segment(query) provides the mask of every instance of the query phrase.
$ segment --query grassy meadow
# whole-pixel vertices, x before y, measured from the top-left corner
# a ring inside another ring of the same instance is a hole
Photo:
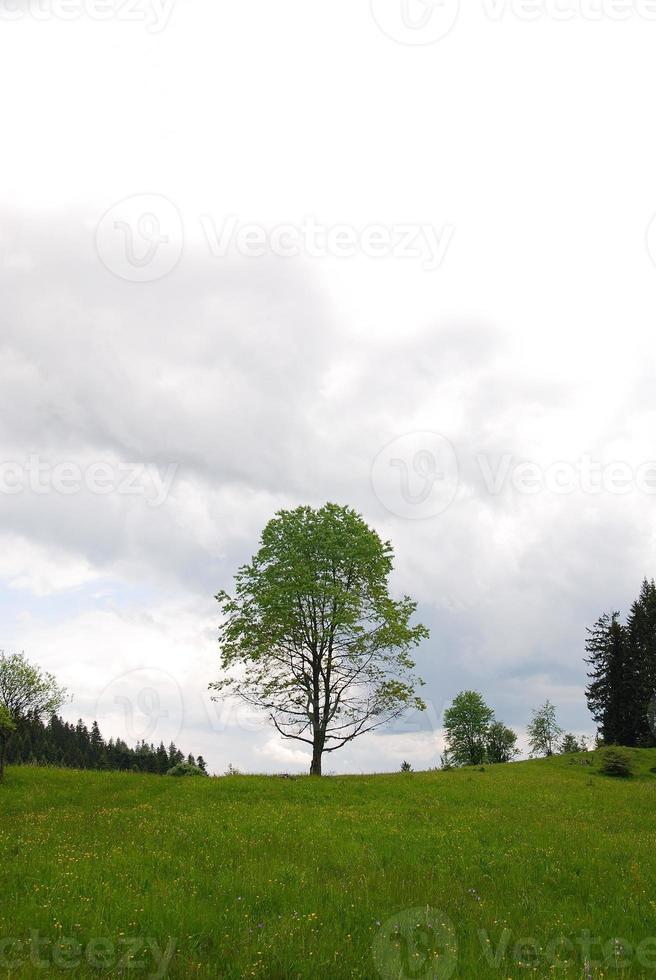
[[[235,776],[217,779],[186,779],[12,767],[0,792],[0,977],[72,976],[330,978],[642,977],[656,975],[656,779],[656,750],[633,751],[638,774],[624,781],[599,774],[595,754],[447,772],[315,779]]]

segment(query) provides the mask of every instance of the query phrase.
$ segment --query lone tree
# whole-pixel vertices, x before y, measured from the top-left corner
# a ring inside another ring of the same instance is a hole
[[[446,740],[446,751],[450,764],[456,766],[479,765],[486,760],[486,745],[489,727],[494,719],[494,713],[477,691],[462,691],[454,700],[452,704],[444,713],[444,725]]]
[[[234,598],[221,591],[217,596],[225,618],[220,633],[222,679],[209,686],[221,696],[232,695],[267,712],[280,736],[308,744],[312,749],[311,775],[321,775],[322,757],[401,715],[408,708],[424,710],[426,706],[414,691],[423,681],[415,676],[410,650],[429,635],[424,625],[409,625],[417,604],[406,596],[395,602],[389,594],[388,579],[393,567],[393,550],[353,510],[329,503],[317,510],[307,507],[279,512],[264,529],[256,556],[236,573]]]
[[[558,741],[563,734],[563,730],[559,727],[556,717],[556,708],[548,699],[541,708],[533,712],[533,717],[527,729],[530,744],[533,755],[552,756],[557,750]]]
[[[442,758],[442,768],[449,768],[476,765],[480,765],[484,762],[495,763],[508,763],[519,753],[516,747],[517,735],[502,722],[495,719],[493,710],[489,707],[479,692],[467,690],[460,693],[444,714],[445,744],[445,752]]]
[[[20,721],[24,719],[50,717],[58,712],[67,699],[67,691],[60,687],[53,675],[42,671],[36,666],[29,663],[23,653],[8,655],[0,650],[0,709],[4,709],[0,714],[0,779],[3,775],[6,750],[6,740],[11,729],[2,725],[2,718],[9,718],[12,728]]]

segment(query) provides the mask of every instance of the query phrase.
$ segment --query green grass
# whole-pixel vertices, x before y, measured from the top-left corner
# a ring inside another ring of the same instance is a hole
[[[177,780],[159,777],[21,768],[9,769],[0,802],[0,977],[119,976],[322,978],[426,977],[435,978],[652,976],[656,966],[656,826],[656,750],[632,751],[639,773],[629,780],[605,778],[581,756],[442,773],[287,780],[263,777]],[[434,927],[425,932],[413,928],[423,915]],[[576,948],[554,947],[561,936],[577,942]],[[172,953],[168,967],[158,959],[166,948]],[[528,938],[535,950],[514,948]],[[131,953],[132,965],[116,962]],[[13,937],[23,945],[1,943]]]

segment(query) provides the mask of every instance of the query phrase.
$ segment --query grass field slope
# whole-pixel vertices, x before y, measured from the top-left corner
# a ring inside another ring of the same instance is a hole
[[[656,976],[656,774],[656,750],[633,750],[636,774],[627,780],[601,775],[595,753],[460,771],[324,779],[233,776],[219,779],[182,779],[11,767],[0,793],[0,977],[86,976],[272,978],[471,978]]]

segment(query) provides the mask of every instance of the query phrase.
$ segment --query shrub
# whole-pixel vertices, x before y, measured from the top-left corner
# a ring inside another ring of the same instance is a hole
[[[560,753],[565,754],[577,753],[580,751],[585,751],[584,747],[582,748],[576,736],[570,733],[566,733],[563,738],[560,747]]]
[[[404,761],[401,765],[401,772],[409,773],[412,772],[412,767],[410,763],[406,761]]]
[[[631,758],[628,753],[620,749],[609,748],[605,750],[602,756],[601,767],[601,772],[609,776],[626,778],[632,775],[633,771],[633,767]]]
[[[179,777],[188,776],[208,776],[204,771],[197,766],[193,765],[188,762],[180,762],[167,771],[166,775],[169,776]]]
[[[505,763],[510,762],[519,753],[516,746],[517,736],[515,732],[500,721],[493,721],[488,729],[486,739],[486,759],[490,764]]]

